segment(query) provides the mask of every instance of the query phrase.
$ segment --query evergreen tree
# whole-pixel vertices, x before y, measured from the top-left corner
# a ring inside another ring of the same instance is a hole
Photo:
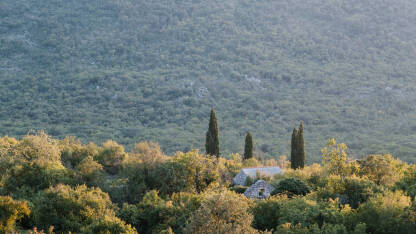
[[[206,134],[206,145],[205,143],[206,150],[206,154],[210,155],[214,155],[219,158],[219,133],[217,124],[217,120],[215,112],[212,108],[211,110],[209,125],[209,128]]]
[[[253,157],[253,151],[254,149],[253,144],[253,140],[252,136],[250,132],[249,131],[245,139],[244,157],[244,160],[249,159]]]
[[[290,157],[291,167],[293,169],[297,169],[297,159],[296,161],[297,153],[297,148],[298,146],[297,141],[298,135],[298,131],[295,126],[292,133],[291,146],[291,159]]]
[[[297,162],[297,167],[303,169],[305,164],[305,149],[304,134],[304,130],[302,120],[300,123],[297,140],[297,158],[296,156]]]
[[[291,144],[291,168],[294,169],[304,168],[305,162],[304,134],[304,130],[302,120],[300,123],[299,130],[296,129],[296,126],[293,130]]]

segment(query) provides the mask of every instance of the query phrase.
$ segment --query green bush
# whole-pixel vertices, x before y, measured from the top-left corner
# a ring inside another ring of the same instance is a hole
[[[30,214],[30,210],[27,205],[26,202],[18,201],[14,201],[11,197],[5,196],[0,196],[0,233],[14,233],[15,231],[15,226],[16,222],[20,220],[24,217],[29,215]]]
[[[274,195],[282,193],[289,195],[287,196],[300,195],[305,195],[310,192],[310,188],[307,185],[307,184],[300,180],[296,178],[288,178],[280,181],[277,185],[275,189],[270,195]]]
[[[104,217],[96,220],[91,224],[87,226],[83,226],[81,229],[81,233],[84,234],[110,234],[114,233],[125,234],[137,234],[137,233],[136,229],[127,224],[118,218],[114,216],[104,216]]]
[[[365,202],[370,198],[374,196],[379,192],[383,192],[383,188],[377,185],[372,181],[365,178],[361,178],[353,176],[342,179],[339,177],[333,176],[329,177],[325,186],[318,189],[318,197],[321,199],[330,199],[328,198],[336,199],[338,198],[342,204],[349,204],[353,208],[357,208],[361,204]]]
[[[279,199],[273,198],[269,198],[271,199],[258,201],[251,210],[252,213],[254,217],[252,225],[255,228],[261,230],[269,230],[276,229],[279,224],[280,210],[280,203]]]
[[[34,192],[45,189],[58,184],[61,183],[71,184],[75,182],[75,178],[74,173],[70,171],[63,166],[58,162],[48,162],[44,163],[38,162],[31,162],[15,166],[9,171],[5,181],[5,185],[4,185],[6,192],[10,193],[14,193],[20,189],[25,188],[32,190]]]
[[[84,185],[73,188],[67,185],[59,185],[41,192],[33,199],[33,212],[31,218],[33,223],[36,227],[47,230],[50,226],[54,226],[56,232],[69,232],[69,231],[78,233],[82,231],[84,227],[92,225],[95,227],[91,230],[96,230],[109,220],[120,224],[124,222],[117,219],[115,215],[117,208],[111,201],[108,195],[100,190],[99,188],[88,188]]]
[[[416,226],[415,218],[414,214],[409,213],[409,209],[411,208],[411,202],[409,197],[405,196],[400,192],[396,191],[397,192],[387,192],[384,194],[379,194],[376,196],[371,198],[365,203],[358,207],[355,218],[356,222],[366,223],[367,231],[371,233],[378,233],[382,234],[393,233],[414,233]]]
[[[152,190],[147,193],[146,194],[141,202],[135,205],[123,204],[123,208],[120,210],[119,215],[123,220],[137,228],[140,233],[159,233],[160,231],[172,228],[175,233],[184,233],[183,227],[184,227],[191,214],[199,208],[201,199],[198,195],[187,193],[180,193],[174,194],[166,200],[160,198],[156,191]]]
[[[104,168],[108,173],[113,174],[117,174],[122,167],[122,165],[124,161],[127,157],[127,155],[124,150],[124,147],[113,141],[109,140],[103,144],[103,147],[101,151],[96,157],[97,161],[104,166]]]
[[[230,188],[230,190],[240,194],[243,194],[246,190],[248,187],[249,186],[245,186],[237,185],[239,186],[234,186]]]

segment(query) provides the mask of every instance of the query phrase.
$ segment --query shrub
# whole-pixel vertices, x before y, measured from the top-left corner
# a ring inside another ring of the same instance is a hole
[[[200,197],[194,194],[186,193],[181,193],[173,194],[169,199],[165,200],[159,197],[158,193],[153,190],[147,193],[139,204],[135,205],[123,204],[123,208],[121,210],[119,216],[124,220],[136,227],[141,233],[159,233],[164,230],[168,230],[170,227],[176,233],[183,233],[183,227],[185,226],[186,222],[192,213],[200,207]]]
[[[114,216],[104,216],[104,217],[96,220],[91,224],[87,226],[82,227],[81,229],[81,233],[86,234],[108,234],[112,233],[125,234],[133,234],[137,233],[136,229],[127,224],[118,218]]]
[[[49,162],[45,163],[37,162],[31,162],[15,166],[10,170],[5,182],[5,188],[8,193],[13,193],[23,188],[27,188],[35,192],[56,185],[60,183],[73,183],[74,175],[59,162]]]
[[[239,194],[243,194],[246,190],[248,187],[249,186],[244,186],[238,185],[240,186],[234,186],[230,188],[230,190]]]
[[[280,206],[279,199],[275,198],[269,198],[271,199],[257,201],[253,208],[251,209],[252,215],[253,213],[254,218],[252,226],[257,229],[262,230],[269,230],[276,229],[279,224],[280,210]]]
[[[94,160],[93,157],[89,156],[85,158],[77,165],[77,167],[76,168],[81,177],[82,181],[88,185],[98,185],[100,180],[103,173],[103,166]]]
[[[416,184],[413,185],[407,188],[406,192],[408,196],[409,196],[413,199],[415,198],[416,194]]]
[[[406,214],[411,205],[410,198],[403,195],[400,191],[395,192],[387,192],[384,194],[379,194],[375,197],[371,198],[357,209],[357,214],[356,218],[357,222],[361,222],[366,224],[368,233],[414,233],[415,224],[414,221],[409,220]]]
[[[82,228],[91,225],[96,224],[99,226],[104,222],[110,219],[116,222],[121,222],[121,220],[116,220],[115,213],[116,206],[111,202],[109,196],[98,188],[88,188],[84,185],[73,188],[67,185],[57,185],[39,193],[33,202],[33,207],[32,220],[38,228],[46,229],[51,225],[55,227],[56,232],[80,232]]]
[[[339,198],[342,204],[349,204],[353,208],[357,208],[361,204],[365,202],[372,197],[377,193],[382,191],[382,187],[378,186],[373,182],[367,179],[353,176],[342,179],[337,176],[330,176],[325,187],[318,189],[318,197],[322,199],[326,199],[330,198],[334,199]]]
[[[280,181],[276,187],[276,189],[270,194],[273,195],[284,193],[288,195],[288,196],[299,195],[305,195],[310,192],[310,188],[302,181],[298,179],[294,178],[288,178],[281,181]]]
[[[28,162],[37,161],[45,162],[47,161],[56,162],[60,161],[60,150],[58,146],[57,141],[51,138],[45,133],[45,132],[41,131],[35,134],[29,134],[23,137],[23,139],[15,146],[14,150],[14,154],[20,159],[24,161],[30,161]]]
[[[212,184],[218,182],[219,176],[216,164],[216,158],[211,156],[206,156],[198,153],[198,151],[191,151],[187,153],[183,153],[179,152],[168,161],[160,166],[155,173],[155,183],[161,194],[172,194],[178,192],[194,192],[199,193],[203,191]]]
[[[11,197],[5,196],[0,196],[0,233],[13,233],[15,228],[15,223],[21,219],[25,216],[27,216],[30,214],[30,210],[25,202],[18,201],[14,201]]]
[[[62,150],[61,151],[61,158],[63,163],[67,166],[75,167],[83,160],[88,157],[93,157],[97,155],[98,153],[98,146],[93,143],[91,143],[87,145],[82,145],[80,141],[80,140],[77,139],[73,137],[66,137],[65,139],[59,142],[59,144]]]
[[[359,160],[360,168],[359,174],[362,176],[365,176],[374,182],[379,185],[390,186],[394,185],[400,178],[404,173],[404,164],[399,160],[394,158],[390,155],[370,155],[364,160]]]
[[[250,226],[254,217],[247,212],[249,207],[248,201],[242,196],[227,190],[222,190],[217,192],[211,191],[205,194],[200,207],[192,216],[186,227],[186,232],[189,233],[255,233],[256,231]]]
[[[121,168],[124,161],[127,157],[127,155],[124,150],[124,147],[113,141],[109,140],[103,144],[103,148],[101,152],[97,155],[97,159],[99,163],[103,165],[106,171],[111,174],[115,174],[118,173]]]

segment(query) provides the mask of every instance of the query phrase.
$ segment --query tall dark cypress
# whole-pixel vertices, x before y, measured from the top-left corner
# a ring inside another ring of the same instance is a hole
[[[297,158],[298,164],[297,163],[298,168],[299,168],[303,169],[305,165],[305,150],[304,133],[304,129],[302,121],[300,123],[297,140],[298,147],[297,148],[297,154],[298,154],[296,158]]]
[[[249,159],[253,157],[253,153],[254,149],[253,144],[253,140],[252,136],[249,131],[246,136],[245,141],[244,156],[244,160]]]
[[[218,159],[219,155],[219,133],[217,124],[217,120],[215,112],[212,108],[211,111],[209,124],[209,128],[206,134],[206,145],[205,143],[206,150],[206,154],[211,155],[215,155]]]
[[[291,146],[291,159],[290,157],[291,167],[292,169],[296,169],[298,168],[297,159],[296,160],[297,154],[297,149],[298,145],[297,143],[298,135],[298,131],[295,126],[292,133]]]

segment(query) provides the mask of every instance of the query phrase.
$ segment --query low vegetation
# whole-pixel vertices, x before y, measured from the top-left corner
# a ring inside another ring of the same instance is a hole
[[[254,158],[244,159],[239,154],[225,155],[219,157],[202,154],[196,150],[179,152],[172,156],[164,154],[156,142],[138,142],[131,151],[126,151],[123,146],[111,140],[99,146],[92,143],[84,144],[71,136],[62,140],[54,139],[42,132],[25,136],[20,140],[6,136],[0,139],[0,232],[56,233],[273,233],[413,233],[416,229],[416,203],[415,199],[416,167],[388,155],[370,155],[359,160],[350,160],[344,149],[344,145],[331,139],[322,151],[322,164],[305,165],[303,169],[291,169],[289,162],[284,159],[260,161]],[[280,165],[285,172],[267,179],[276,189],[272,196],[266,199],[248,199],[241,194],[246,187],[233,187],[230,183],[242,167]]]

